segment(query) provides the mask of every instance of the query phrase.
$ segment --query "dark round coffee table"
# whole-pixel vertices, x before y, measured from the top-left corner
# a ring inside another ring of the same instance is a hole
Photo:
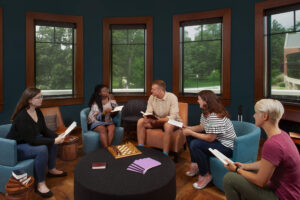
[[[100,149],[87,155],[80,160],[75,167],[74,174],[74,196],[75,200],[98,199],[104,200],[107,199],[127,199],[134,200],[132,199],[143,200],[147,199],[152,200],[156,199],[173,200],[176,196],[176,172],[174,163],[169,157],[162,154],[162,152],[150,148],[142,147],[138,147],[142,152],[142,154],[118,159],[115,159],[107,149]],[[125,169],[136,159],[144,158],[146,157],[150,157],[162,163],[162,165],[148,170],[144,175],[134,172]],[[106,162],[107,164],[106,169],[101,169],[93,170],[91,166],[93,162]]]

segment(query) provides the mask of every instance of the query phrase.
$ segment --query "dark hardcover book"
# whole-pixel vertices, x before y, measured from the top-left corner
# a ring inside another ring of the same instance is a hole
[[[151,119],[158,120],[159,118],[153,114],[151,113],[144,113],[142,110],[141,112],[144,118],[145,117]]]
[[[92,165],[92,169],[105,169],[106,167],[106,162],[93,162]]]

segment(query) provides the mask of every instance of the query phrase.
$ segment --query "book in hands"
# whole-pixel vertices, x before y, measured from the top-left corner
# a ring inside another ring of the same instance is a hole
[[[78,124],[74,121],[66,130],[63,134],[63,135],[61,136],[65,138],[77,125]]]
[[[22,180],[21,179],[27,178],[27,174],[24,170],[20,169],[16,170],[13,170],[12,173],[13,177],[18,180]]]
[[[92,169],[106,169],[106,162],[93,162],[92,165]]]
[[[142,111],[141,112],[144,118],[145,117],[151,119],[158,120],[159,118],[152,113],[146,113]]]
[[[178,127],[181,128],[183,127],[183,123],[175,120],[169,119],[168,122],[170,124]]]
[[[124,106],[118,106],[114,108],[111,112],[111,113],[118,112],[122,110]]]
[[[222,153],[216,149],[209,148],[208,150],[216,157],[225,165],[228,165],[228,161],[230,163],[233,163],[233,161],[227,157]]]

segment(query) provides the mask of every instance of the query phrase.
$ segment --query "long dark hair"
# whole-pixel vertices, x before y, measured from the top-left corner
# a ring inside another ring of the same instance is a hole
[[[31,88],[26,88],[18,102],[14,111],[12,115],[10,120],[13,121],[16,116],[21,110],[25,108],[28,109],[30,107],[29,102],[30,98],[31,99],[41,92],[41,90],[36,88],[30,87]]]
[[[103,88],[109,88],[105,85],[104,85],[100,84],[102,85],[97,85],[95,86],[93,94],[91,96],[88,104],[90,108],[95,102],[98,106],[100,111],[102,112],[103,110],[102,100],[102,96],[100,95],[99,94]]]
[[[204,116],[206,117],[210,114],[212,113],[216,113],[219,118],[223,118],[224,117],[230,118],[230,116],[221,102],[219,98],[215,93],[210,90],[203,90],[198,93],[198,96],[200,96],[202,100],[206,102],[206,103],[203,107],[202,111]]]

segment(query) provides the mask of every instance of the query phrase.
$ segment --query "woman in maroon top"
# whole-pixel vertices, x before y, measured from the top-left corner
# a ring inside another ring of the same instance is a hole
[[[267,135],[267,139],[263,146],[261,160],[253,163],[241,164],[243,163],[236,162],[225,167],[231,171],[224,176],[223,183],[227,200],[245,199],[250,200],[264,200],[266,199],[271,200],[275,199],[288,200],[300,200],[300,158],[298,150],[292,140],[287,133],[283,131],[279,128],[278,123],[283,114],[284,110],[283,106],[279,101],[271,99],[262,99],[256,103],[254,116],[256,125],[264,129]]]

